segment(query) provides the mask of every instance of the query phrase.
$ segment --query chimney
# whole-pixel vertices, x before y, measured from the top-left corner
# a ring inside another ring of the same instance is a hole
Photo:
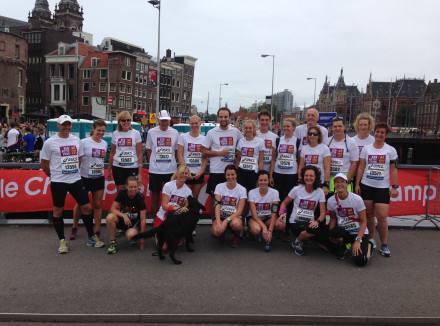
[[[437,79],[434,79],[434,83],[437,83]]]
[[[168,49],[166,51],[166,56],[167,58],[171,58],[171,51],[172,50]]]

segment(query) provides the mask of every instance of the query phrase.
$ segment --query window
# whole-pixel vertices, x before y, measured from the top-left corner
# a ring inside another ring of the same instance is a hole
[[[74,95],[74,87],[73,85],[69,85],[68,88],[68,92],[67,97],[68,101],[73,101]]]
[[[137,83],[139,83],[139,74],[136,74],[135,81]]]
[[[175,98],[175,94],[173,91],[171,94],[171,99],[173,102]]]
[[[64,65],[60,65],[59,68],[59,75],[60,77],[64,77],[65,76],[65,72]]]
[[[191,87],[192,82],[191,79],[188,79],[188,87]]]
[[[54,99],[55,101],[59,101],[60,99],[60,85],[54,85]]]
[[[177,80],[177,87],[180,88],[180,80]]]
[[[100,78],[102,79],[106,79],[107,77],[107,71],[108,73],[107,69],[103,69],[101,70],[100,71]]]
[[[134,94],[135,97],[138,97],[138,89],[139,88],[135,87]]]
[[[189,75],[192,76],[193,70],[192,72],[192,68],[190,68],[189,71]]]
[[[148,111],[151,112],[151,103],[148,103]]]
[[[125,57],[125,66],[130,67],[130,57]]]
[[[148,94],[149,99],[152,99],[152,91],[150,90],[149,89]]]
[[[183,100],[186,100],[186,91],[183,91]]]
[[[134,104],[134,109],[137,109],[137,102],[135,99]]]
[[[175,85],[175,81],[176,81],[174,77],[172,80],[172,84],[173,88]]]
[[[147,96],[147,90],[145,89],[143,89],[143,98],[146,98]]]
[[[84,96],[82,99],[82,105],[84,106],[88,106],[89,104],[89,98],[88,96]]]
[[[144,70],[144,64],[141,64],[140,67],[140,71],[143,72]]]
[[[86,79],[90,79],[90,70],[86,69],[87,70],[83,70],[83,78]]]
[[[142,110],[145,111],[146,109],[146,103],[144,100],[142,103]]]
[[[191,95],[190,91],[187,91],[187,97],[189,101],[191,98],[190,93]]]
[[[144,85],[147,85],[147,76],[144,76]]]
[[[84,84],[83,82],[83,91],[85,92],[89,92],[90,90],[90,84],[89,82],[85,82]]]
[[[132,94],[132,85],[131,84],[127,84],[126,89],[127,94]]]
[[[19,45],[15,45],[15,58],[19,59],[20,57],[20,47]]]
[[[187,80],[185,77],[184,82],[184,87],[187,87]]]
[[[127,71],[127,80],[130,81],[132,80],[131,74],[133,74],[129,71]]]
[[[66,99],[66,85],[63,85],[62,96],[63,101],[67,100]]]
[[[18,87],[22,87],[23,75],[23,71],[22,69],[18,69]]]
[[[73,64],[69,64],[68,67],[68,78],[71,79],[75,78],[74,70],[74,66]]]
[[[176,93],[176,101],[179,102],[180,93]]]
[[[122,108],[124,107],[125,99],[124,101],[124,96],[120,96],[119,99],[119,107]]]
[[[116,90],[116,83],[110,83],[110,90],[111,92],[115,92]]]
[[[101,82],[100,84],[99,82],[99,92],[105,92],[106,90],[106,83]]]
[[[127,96],[126,99],[126,108],[130,108],[131,110],[132,104],[132,97]]]
[[[50,72],[50,77],[54,77],[55,75],[55,65],[51,64],[49,68]]]
[[[122,73],[122,79],[125,80],[131,81],[131,73],[132,72],[123,70]]]
[[[125,84],[124,83],[120,83],[120,91],[121,93],[125,93]]]
[[[99,58],[93,57],[91,60],[91,66],[93,67],[97,67],[99,62]]]
[[[138,62],[136,62],[136,70],[140,70],[140,63]]]
[[[21,96],[19,98],[19,112],[22,112],[20,113],[24,112],[24,98],[25,97]]]
[[[5,51],[6,45],[5,47],[5,42],[4,41],[0,41],[0,51]]]

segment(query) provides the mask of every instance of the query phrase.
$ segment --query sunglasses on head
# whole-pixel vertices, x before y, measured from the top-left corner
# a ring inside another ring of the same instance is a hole
[[[317,132],[308,132],[308,136],[313,136],[311,135],[315,136],[319,136],[319,133]]]
[[[129,122],[132,120],[130,119],[122,119],[119,121],[124,122]]]

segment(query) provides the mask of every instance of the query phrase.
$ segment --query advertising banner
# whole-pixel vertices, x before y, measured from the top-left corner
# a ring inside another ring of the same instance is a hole
[[[336,117],[338,113],[334,112],[320,112],[319,115],[319,119],[317,123],[322,126],[326,127],[331,126],[332,122],[332,119]]]
[[[157,71],[155,70],[149,70],[148,73],[148,86],[153,86],[157,85]]]

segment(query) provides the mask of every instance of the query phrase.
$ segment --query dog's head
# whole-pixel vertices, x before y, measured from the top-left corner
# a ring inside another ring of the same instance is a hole
[[[197,213],[199,213],[200,210],[205,211],[206,211],[206,209],[198,200],[194,198],[191,195],[187,197],[188,203],[188,210]]]

